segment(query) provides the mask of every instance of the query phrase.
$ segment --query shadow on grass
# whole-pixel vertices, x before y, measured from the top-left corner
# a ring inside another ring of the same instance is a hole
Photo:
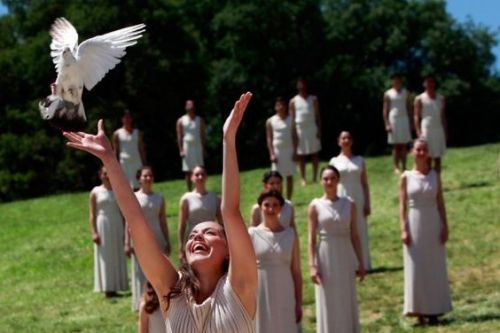
[[[456,187],[450,188],[446,188],[446,186],[443,190],[444,192],[448,192],[457,190],[461,190],[474,188],[478,188],[492,186],[492,183],[487,181],[475,181],[477,182],[463,183]]]
[[[381,267],[372,268],[372,270],[370,270],[369,274],[378,274],[382,273],[393,272],[402,271],[403,269],[403,267],[402,266],[392,267],[381,266]]]

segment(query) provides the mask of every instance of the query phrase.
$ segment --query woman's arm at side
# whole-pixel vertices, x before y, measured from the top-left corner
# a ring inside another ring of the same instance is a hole
[[[422,103],[419,97],[418,96],[415,98],[414,113],[414,118],[413,116],[415,130],[416,132],[417,138],[421,137],[422,133],[421,132],[420,122],[422,106]]]
[[[184,238],[186,233],[186,225],[188,214],[188,204],[187,200],[184,196],[180,198],[179,207],[178,227],[177,234],[177,242],[179,253],[178,251],[179,258],[183,258],[183,256],[185,240]]]
[[[388,94],[384,94],[383,101],[383,117],[385,126],[385,130],[388,132],[390,132],[392,131],[391,126],[389,120],[389,99],[387,95]]]
[[[410,233],[408,229],[407,212],[407,206],[406,201],[407,203],[406,182],[406,176],[403,174],[400,179],[399,190],[399,199],[400,223],[401,241],[406,245],[410,245],[411,241]]]
[[[166,206],[164,198],[162,196],[159,214],[159,221],[161,230],[164,237],[166,241],[166,248],[164,249],[167,256],[170,256],[171,250],[171,244],[169,236],[169,232],[166,214]]]
[[[315,206],[311,203],[308,209],[308,256],[310,275],[311,279],[314,284],[321,284],[321,278],[319,270],[318,270],[316,254],[316,240],[317,218],[317,212]]]
[[[291,271],[294,282],[294,290],[296,306],[296,322],[300,322],[302,318],[302,307],[303,287],[303,283],[301,271],[300,261],[299,244],[299,240],[295,231],[294,232],[294,241],[292,253],[292,258]]]
[[[273,145],[273,133],[272,129],[271,120],[269,119],[268,118],[265,125],[266,127],[266,141],[270,159],[271,162],[276,162],[276,158]]]
[[[443,193],[442,189],[442,185],[440,177],[440,173],[436,173],[437,175],[438,188],[437,199],[437,205],[440,217],[441,225],[441,230],[440,239],[443,245],[447,242],[449,234],[447,216],[445,206]]]
[[[251,93],[247,93],[242,95],[235,105],[224,125],[223,146],[222,203],[222,214],[224,222],[224,226],[227,238],[230,260],[228,277],[231,285],[239,297],[248,313],[253,317],[255,313],[256,309],[257,270],[256,259],[252,243],[240,211],[240,198],[239,171],[237,159],[236,144],[236,133],[243,116],[245,110],[251,97]]]
[[[357,213],[355,203],[351,202],[351,219],[350,223],[351,229],[350,227],[351,232],[350,234],[351,238],[351,242],[357,258],[358,262],[358,269],[357,273],[361,281],[363,280],[366,274],[364,264],[360,243],[357,227]]]
[[[146,277],[152,284],[159,295],[167,295],[177,282],[178,276],[174,267],[164,255],[158,244],[152,231],[149,227],[138,202],[116,158],[109,142],[105,135],[103,125],[103,121],[99,119],[98,126],[98,131],[97,135],[88,134],[81,132],[63,132],[64,136],[69,140],[68,146],[88,152],[100,158],[106,168],[116,198],[121,211],[129,226],[131,236],[134,243],[134,251],[144,272]]]
[[[361,184],[363,189],[364,201],[364,205],[363,209],[364,215],[365,217],[371,214],[371,207],[370,196],[369,183],[368,185],[366,166],[365,162],[363,160],[363,163],[361,175]]]
[[[251,211],[251,216],[250,225],[254,227],[258,226],[262,221],[262,215],[260,207],[259,208],[258,204],[253,205]]]
[[[98,234],[96,222],[96,199],[95,194],[92,190],[89,197],[89,220],[91,232],[92,240],[95,244],[100,245],[100,235]]]

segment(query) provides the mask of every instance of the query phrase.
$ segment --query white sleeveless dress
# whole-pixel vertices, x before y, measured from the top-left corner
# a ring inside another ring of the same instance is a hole
[[[139,184],[136,176],[138,170],[142,168],[142,161],[139,150],[139,132],[137,129],[133,129],[132,133],[130,133],[123,128],[117,130],[120,151],[119,154],[119,160],[122,168],[126,176],[129,181],[131,188],[135,189],[139,188]]]
[[[392,88],[385,93],[389,100],[389,120],[392,130],[392,131],[388,133],[388,144],[405,144],[411,141],[410,120],[408,116],[407,104],[408,96],[408,90],[402,89],[399,93],[396,89]]]
[[[293,206],[292,202],[286,199],[285,200],[284,204],[280,211],[279,217],[279,221],[282,226],[285,227],[290,227],[293,217],[294,217]],[[258,204],[254,204],[252,208],[252,212],[256,211],[259,213],[257,214],[256,215],[258,220],[257,222],[259,225],[262,221],[262,213],[260,208]]]
[[[292,176],[295,172],[296,165],[293,159],[294,151],[292,136],[292,119],[289,115],[284,119],[277,115],[274,115],[269,119],[273,135],[273,140],[272,144],[278,162],[272,162],[272,170],[277,170],[283,177]]]
[[[186,199],[188,206],[188,217],[187,215],[185,238],[186,239],[189,234],[194,226],[202,222],[213,221],[217,221],[217,211],[218,197],[216,193],[212,192],[208,192],[204,195],[200,195],[199,193],[191,192],[187,192],[182,196],[181,201]]]
[[[113,192],[101,185],[93,188],[91,192],[95,195],[96,203],[96,227],[101,241],[101,245],[94,244],[94,291],[99,292],[109,292],[127,290],[128,286],[127,270],[126,259],[123,248],[124,230],[124,222],[115,198]]]
[[[409,246],[403,245],[404,263],[404,315],[437,315],[446,313],[452,310],[447,271],[445,246],[440,242],[441,224],[439,212],[437,207],[438,175],[433,169],[427,175],[422,175],[412,171],[405,171],[402,176],[406,179],[406,188],[408,204],[408,215],[407,220],[411,242]]]
[[[183,148],[185,155],[182,160],[182,169],[184,172],[191,171],[198,165],[204,165],[202,144],[201,137],[201,119],[198,115],[193,119],[187,115],[181,116],[181,124],[183,133],[182,142]]]
[[[314,110],[314,102],[317,97],[309,94],[305,100],[301,95],[296,95],[290,102],[294,104],[295,110],[295,120],[298,138],[297,154],[302,155],[308,155],[321,151],[321,143],[317,136],[318,132]]]
[[[351,241],[350,228],[351,200],[341,197],[334,202],[321,198],[314,199],[311,203],[316,209],[318,220],[317,232],[319,236],[319,242],[317,246],[317,264],[322,281],[322,285],[315,285],[317,333],[352,333],[360,331],[356,285],[356,275],[357,261]]]
[[[186,295],[182,294],[170,300],[170,304],[166,314],[166,333],[255,333],[255,320],[250,317],[237,295],[230,284],[229,280],[225,274],[219,281],[212,295],[201,304],[197,304]]]
[[[430,158],[438,158],[443,156],[446,150],[446,141],[444,129],[442,125],[442,111],[444,103],[444,97],[438,93],[435,99],[430,98],[428,94],[425,92],[416,97],[421,100],[422,105],[421,118],[421,122],[422,138],[427,141],[429,154]]]
[[[148,315],[148,333],[165,333],[166,331],[165,321],[163,317],[160,309],[159,308],[152,313]]]
[[[257,260],[258,276],[256,327],[256,333],[290,333],[297,332],[297,326],[295,318],[295,295],[294,282],[291,269],[293,250],[293,245],[296,238],[293,228],[286,228],[280,232],[273,232],[262,228],[250,227],[249,232],[254,248]]]
[[[163,198],[160,194],[154,193],[147,195],[141,192],[135,192],[135,195],[141,207],[149,226],[153,232],[159,245],[162,250],[166,249],[167,242],[161,230],[159,219],[159,215]],[[134,311],[138,311],[140,305],[141,297],[146,279],[139,264],[135,255],[132,255],[132,308]]]
[[[337,188],[337,194],[342,197],[348,197],[356,204],[357,222],[358,235],[359,237],[361,247],[365,270],[371,270],[371,261],[369,248],[368,225],[364,215],[364,207],[365,201],[363,189],[361,183],[361,175],[364,164],[364,159],[360,156],[352,156],[351,159],[344,156],[337,156],[330,160],[329,164],[337,168],[340,174],[340,181]]]

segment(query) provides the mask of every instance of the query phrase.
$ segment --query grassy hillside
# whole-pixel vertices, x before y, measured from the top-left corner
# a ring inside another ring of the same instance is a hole
[[[414,329],[412,320],[401,317],[403,292],[402,247],[399,240],[397,178],[393,175],[389,157],[370,158],[366,160],[372,198],[372,214],[369,218],[369,229],[372,260],[375,269],[358,288],[362,331],[367,332],[494,332],[500,332],[500,207],[500,143],[476,147],[450,149],[444,160],[443,181],[450,228],[450,240],[448,244],[448,264],[454,309],[441,327]],[[131,311],[129,294],[109,301],[100,294],[93,293],[93,252],[88,223],[88,193],[55,196],[0,205],[0,332],[136,332],[136,315]],[[300,235],[304,289],[305,332],[314,332],[314,294],[307,270],[306,246],[307,236],[306,209],[311,199],[321,194],[320,186],[316,184],[300,187],[297,178],[293,200],[296,208],[296,219]],[[168,220],[171,236],[175,236],[178,201],[185,188],[184,182],[179,180],[157,184],[155,189],[164,195],[167,202]],[[243,215],[249,217],[250,208],[261,188],[260,179],[264,169],[242,172],[241,177]],[[220,176],[210,176],[207,188],[220,191]]]

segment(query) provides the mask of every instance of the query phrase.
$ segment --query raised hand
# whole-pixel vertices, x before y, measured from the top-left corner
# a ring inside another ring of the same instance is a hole
[[[223,129],[224,138],[229,137],[235,137],[238,128],[241,122],[244,113],[252,96],[252,93],[248,92],[241,95],[239,100],[235,102],[233,109],[230,114],[226,120],[224,124]]]
[[[90,153],[101,159],[103,161],[106,159],[114,157],[113,149],[108,139],[105,134],[104,129],[103,120],[99,119],[97,126],[97,134],[95,135],[90,134],[82,132],[63,132],[63,135],[70,141],[66,143],[70,147],[85,151]]]

